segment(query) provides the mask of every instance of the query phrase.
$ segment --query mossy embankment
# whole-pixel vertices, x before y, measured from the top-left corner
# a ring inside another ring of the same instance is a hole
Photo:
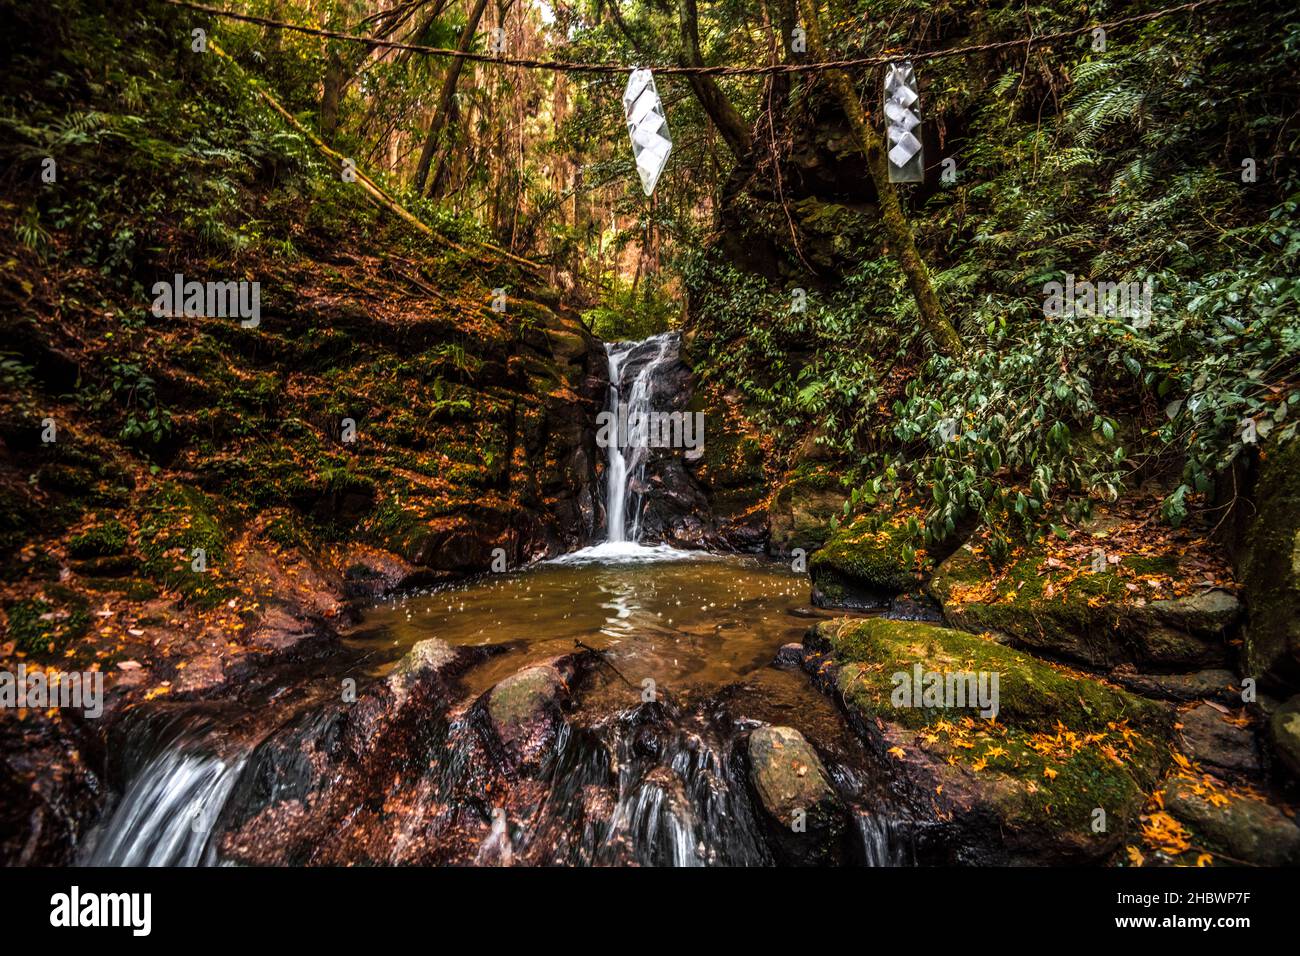
[[[1055,862],[1107,859],[1136,825],[1138,814],[1168,761],[1171,714],[1164,706],[980,637],[934,625],[878,619],[823,621],[806,638],[806,666],[838,695],[861,736],[889,772],[909,791],[911,802],[939,822],[942,831],[927,853],[950,840],[955,862]],[[960,707],[943,695],[945,684],[931,697],[912,684],[915,674],[983,678],[987,698],[996,700],[996,714],[981,713],[981,702],[969,697]],[[905,683],[913,696],[898,696]],[[989,679],[997,675],[996,693]]]

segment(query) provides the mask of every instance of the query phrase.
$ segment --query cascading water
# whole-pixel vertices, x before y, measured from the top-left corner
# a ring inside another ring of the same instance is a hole
[[[102,826],[85,861],[90,866],[194,866],[215,864],[215,849],[210,843],[215,823],[243,769],[244,760],[227,761],[213,754],[179,744],[167,748],[148,763],[129,786],[110,818]]]
[[[677,360],[678,333],[668,332],[637,342],[606,343],[610,384],[607,408],[618,426],[610,433],[607,445],[606,497],[607,543],[637,542],[645,466],[648,456],[648,414],[653,410],[651,406],[654,380],[665,364]],[[624,370],[631,368],[631,381],[624,382]]]

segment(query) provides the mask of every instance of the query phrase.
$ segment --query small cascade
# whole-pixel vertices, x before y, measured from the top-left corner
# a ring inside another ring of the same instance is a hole
[[[126,790],[111,816],[97,828],[89,843],[89,852],[83,863],[92,866],[195,866],[216,864],[216,853],[212,838],[215,826],[244,766],[245,759],[228,760],[196,748],[183,739],[164,749],[145,765]]]
[[[659,705],[649,704],[616,714],[593,727],[563,732],[548,771],[551,790],[521,844],[530,862],[582,866],[640,865],[681,867],[762,865],[774,862],[761,833],[760,810],[752,805],[740,772],[729,757],[733,740],[716,738],[697,724],[698,714],[669,716]]]
[[[882,814],[859,811],[854,814],[865,865],[873,867],[891,867],[915,865],[915,853],[905,828],[896,820]]]
[[[610,382],[607,409],[614,417],[617,427],[607,448],[606,499],[607,543],[637,542],[646,462],[648,458],[648,413],[652,411],[651,401],[656,377],[665,366],[678,359],[679,335],[670,331],[638,342],[606,343]]]

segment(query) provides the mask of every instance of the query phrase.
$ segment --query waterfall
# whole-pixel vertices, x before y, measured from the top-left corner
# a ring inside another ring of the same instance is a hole
[[[666,363],[677,360],[678,333],[668,332],[637,342],[606,343],[610,384],[607,408],[617,424],[613,440],[607,446],[606,497],[607,543],[634,542],[638,540],[642,486],[648,453],[649,424],[646,416],[651,412],[652,387],[657,373]],[[624,382],[625,368],[631,372],[630,381]]]
[[[193,866],[214,864],[216,855],[211,839],[215,824],[243,768],[244,759],[228,762],[212,754],[173,744],[149,761],[128,787],[111,816],[93,836],[85,863],[92,866]]]
[[[865,865],[873,867],[887,867],[915,865],[915,861],[910,838],[906,829],[900,822],[883,815],[859,810],[855,815]]]

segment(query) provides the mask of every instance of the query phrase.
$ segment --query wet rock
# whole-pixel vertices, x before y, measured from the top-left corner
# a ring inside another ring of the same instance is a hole
[[[376,548],[353,544],[345,549],[338,562],[343,569],[344,592],[352,599],[374,601],[399,591],[427,585],[442,580],[445,576],[426,568],[417,567],[399,556]]]
[[[1244,633],[1244,673],[1288,689],[1300,685],[1300,484],[1295,479],[1300,470],[1300,439],[1281,444],[1273,443],[1262,453],[1255,495],[1255,514],[1244,535],[1244,546],[1237,560],[1238,575],[1244,586],[1250,621]]]
[[[912,590],[920,583],[915,557],[909,550],[912,536],[906,525],[900,522],[882,521],[875,516],[862,516],[837,531],[822,549],[816,552],[809,561],[809,573],[813,583],[813,603],[818,606],[863,609],[887,607],[895,595]]]
[[[773,663],[779,667],[798,667],[802,666],[804,651],[803,645],[798,643],[786,643],[778,650]]]
[[[499,683],[486,695],[486,710],[494,732],[509,759],[519,767],[535,768],[552,745],[562,717],[561,704],[569,696],[565,676],[552,664],[529,666]]]
[[[0,708],[0,863],[7,865],[70,865],[99,811],[104,797],[103,787],[80,755],[86,749],[64,720],[57,724],[40,711],[31,711],[23,721],[16,720],[16,711]]]
[[[1270,721],[1270,729],[1275,751],[1281,762],[1293,774],[1300,776],[1300,695],[1296,695],[1274,712]]]
[[[826,862],[836,852],[836,843],[845,826],[843,808],[830,782],[829,776],[816,752],[799,731],[789,727],[761,727],[750,734],[748,748],[751,780],[760,802],[770,818],[772,837],[784,862],[800,865],[809,865]]]
[[[388,686],[393,692],[399,706],[404,702],[414,683],[432,672],[436,672],[452,663],[457,658],[457,652],[446,642],[436,638],[431,638],[417,642],[390,672],[387,678]]]
[[[1225,704],[1241,703],[1241,691],[1237,678],[1230,670],[1212,669],[1185,674],[1164,675],[1156,674],[1144,674],[1118,669],[1109,674],[1111,679],[1131,690],[1149,697],[1177,701],[1210,700]]]
[[[1208,849],[1220,851],[1239,861],[1266,866],[1300,863],[1300,828],[1274,806],[1248,796],[1226,794],[1226,805],[1217,805],[1209,799],[1208,788],[1194,780],[1175,778],[1168,784],[1163,798],[1165,810],[1191,827],[1208,845]]]
[[[1189,753],[1195,760],[1233,773],[1252,774],[1260,771],[1261,765],[1254,734],[1247,728],[1227,722],[1223,713],[1208,704],[1203,704],[1180,715],[1180,734]]]
[[[788,608],[786,613],[791,616],[803,619],[821,620],[830,619],[833,615],[819,608],[811,607]]]
[[[920,621],[932,623],[942,623],[943,618],[942,611],[936,603],[923,593],[900,594],[891,600],[884,616],[891,619],[910,621]]]
[[[1133,581],[1112,564],[1096,574],[1085,568],[1059,588],[1049,572],[1075,570],[1049,564],[1043,553],[1030,553],[1013,562],[989,585],[993,572],[986,558],[968,545],[958,549],[937,567],[926,589],[941,604],[946,621],[966,630],[999,634],[1030,649],[1099,668],[1128,664],[1166,669],[1194,669],[1219,667],[1229,660],[1227,637],[1242,611],[1235,596],[1220,589],[1210,589],[1174,599],[1147,601],[1128,587]],[[1176,559],[1126,556],[1120,564],[1131,576],[1180,574]]]
[[[926,835],[925,855],[945,862],[981,864],[1089,862],[1103,860],[1118,851],[1167,763],[1172,717],[1165,706],[1048,665],[1014,649],[974,635],[922,623],[863,617],[818,623],[805,639],[805,668],[817,684],[837,695],[856,732],[900,789]],[[992,674],[998,675],[996,723],[981,718],[981,690],[992,692]],[[948,676],[962,677],[971,694],[963,699],[948,694]],[[1091,827],[1096,807],[1105,809],[1109,826],[1100,834]],[[922,680],[913,697],[902,696],[900,688],[911,689],[919,670]],[[1125,753],[1118,763],[1110,755]]]

